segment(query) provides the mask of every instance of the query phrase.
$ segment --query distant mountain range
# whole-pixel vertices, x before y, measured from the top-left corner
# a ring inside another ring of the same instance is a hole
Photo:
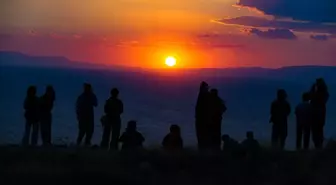
[[[288,79],[292,81],[311,80],[318,77],[323,77],[327,80],[336,81],[336,66],[289,66],[276,69],[257,67],[220,68],[218,69],[213,68],[193,69],[188,69],[174,70],[174,74],[179,73],[182,75],[192,75],[214,77],[242,77],[278,79],[284,80]],[[95,64],[86,62],[72,61],[64,57],[54,56],[31,56],[17,52],[7,51],[0,51],[0,66],[6,66],[49,67],[72,68],[102,69],[119,70],[135,72],[146,72],[152,74],[156,73],[161,74],[164,72],[157,70],[153,70],[138,68],[132,68],[117,66],[107,66],[100,64]],[[169,74],[169,69],[165,71]]]

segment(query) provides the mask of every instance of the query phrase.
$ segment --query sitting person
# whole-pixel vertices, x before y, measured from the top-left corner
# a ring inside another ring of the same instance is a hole
[[[125,150],[142,148],[143,144],[143,143],[145,140],[145,139],[140,132],[137,131],[137,128],[136,121],[131,120],[133,121],[129,121],[125,132],[122,135],[119,140],[122,144],[122,150]]]
[[[246,133],[246,137],[247,137],[241,144],[245,152],[250,153],[252,152],[253,153],[257,152],[260,148],[259,142],[255,139],[254,138],[254,133],[250,131]]]
[[[183,140],[181,136],[180,127],[177,125],[171,125],[170,129],[170,133],[165,136],[163,140],[162,145],[165,150],[181,150],[183,147]]]
[[[225,134],[222,137],[223,144],[222,149],[223,151],[228,152],[238,151],[240,147],[239,143],[235,140],[230,137],[229,135]]]

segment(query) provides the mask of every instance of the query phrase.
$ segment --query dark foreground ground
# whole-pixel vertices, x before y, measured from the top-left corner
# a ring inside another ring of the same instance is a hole
[[[304,152],[280,152],[264,151],[254,158],[242,157],[237,158],[223,154],[199,154],[195,151],[187,151],[177,154],[168,154],[158,150],[154,150],[130,154],[119,152],[119,153],[103,151],[99,149],[82,149],[58,147],[48,148],[23,148],[15,146],[4,146],[0,148],[0,185],[19,184],[43,184],[47,185],[56,184],[92,184],[97,185],[104,184],[127,185],[146,185],[150,184],[157,185],[215,185],[219,184],[234,185],[247,185],[251,184],[266,185],[332,185],[336,184],[336,154],[335,150],[316,151]]]

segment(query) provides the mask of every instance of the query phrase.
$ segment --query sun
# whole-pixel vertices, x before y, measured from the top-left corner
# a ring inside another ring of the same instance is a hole
[[[177,65],[176,64],[176,59],[174,57],[170,56],[165,59],[165,64],[170,67]]]

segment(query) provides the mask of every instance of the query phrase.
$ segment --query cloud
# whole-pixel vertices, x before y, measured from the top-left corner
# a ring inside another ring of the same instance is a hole
[[[229,25],[244,26],[262,28],[276,28],[287,29],[300,32],[306,32],[327,33],[332,33],[330,34],[336,33],[336,25],[334,24],[325,24],[313,22],[308,22],[284,20],[268,19],[260,17],[246,16],[240,16],[242,17],[231,18],[227,18],[223,19],[215,20],[215,22],[224,24]]]
[[[77,39],[81,39],[83,37],[81,35],[77,34],[73,34],[73,38]]]
[[[313,22],[323,22],[336,23],[336,0],[239,0],[236,5],[243,7],[254,8],[268,15],[272,15],[276,17],[288,18],[292,18],[293,20],[297,20]]]
[[[310,38],[314,40],[321,41],[325,41],[329,39],[329,36],[327,35],[311,35]]]
[[[263,31],[259,29],[255,28],[250,28],[252,29],[247,29],[246,32],[250,34],[253,34],[259,37],[267,39],[281,39],[292,40],[296,40],[297,38],[297,36],[291,31],[287,29],[269,29],[265,31]]]
[[[38,34],[36,30],[32,29],[28,31],[28,34],[31,36],[37,36]]]

